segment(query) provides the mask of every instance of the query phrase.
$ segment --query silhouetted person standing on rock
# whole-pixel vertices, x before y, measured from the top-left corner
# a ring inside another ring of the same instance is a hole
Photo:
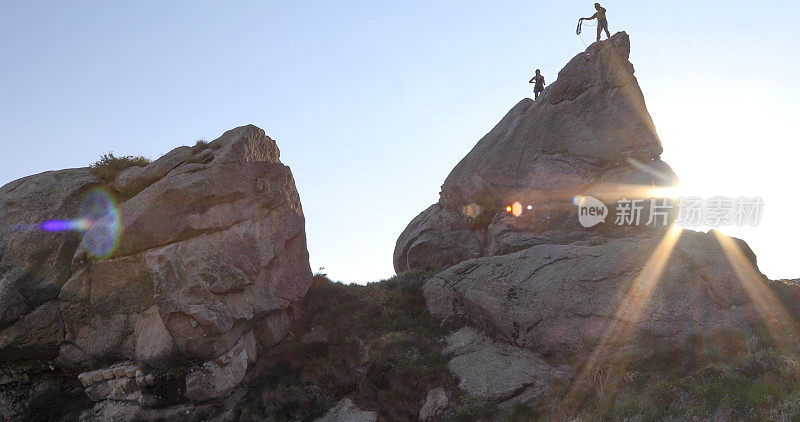
[[[544,89],[545,82],[544,78],[541,74],[540,69],[536,69],[535,74],[528,83],[535,83],[534,90],[535,100],[538,99],[539,93],[543,91]]]
[[[586,20],[591,20],[597,18],[598,22],[597,29],[597,41],[599,41],[601,36],[601,31],[604,30],[608,39],[610,35],[608,27],[608,23],[606,17],[606,9],[602,7],[599,3],[594,3],[594,6],[597,11],[595,14],[588,18],[580,18],[581,21]]]

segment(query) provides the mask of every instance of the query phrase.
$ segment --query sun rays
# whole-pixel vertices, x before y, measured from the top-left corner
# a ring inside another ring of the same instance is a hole
[[[755,266],[735,240],[717,231],[713,232],[737,277],[740,284],[752,302],[771,339],[785,355],[797,355],[799,350],[796,341],[798,337],[798,329],[797,324],[776,295],[764,282],[764,277]]]
[[[580,388],[595,371],[599,361],[616,351],[616,346],[629,340],[636,330],[637,324],[648,307],[652,294],[682,232],[682,228],[676,225],[672,225],[660,241],[646,262],[636,279],[628,286],[612,320],[601,339],[580,371],[561,404],[559,413],[563,412],[579,400]]]
[[[634,337],[642,328],[641,322],[647,319],[647,313],[653,311],[651,304],[654,292],[660,283],[664,271],[683,232],[680,226],[673,224],[660,240],[634,280],[625,287],[613,318],[607,326],[600,340],[578,372],[561,401],[554,419],[563,419],[573,409],[585,402],[585,387],[595,381],[594,377],[609,365],[607,358],[623,350],[625,345],[632,344]],[[740,285],[757,319],[751,328],[757,333],[763,327],[770,340],[777,346],[777,350],[786,358],[796,358],[800,351],[796,342],[798,338],[798,325],[776,294],[767,284],[755,264],[736,240],[718,231],[711,231],[737,280],[730,280],[732,289]],[[613,391],[621,382],[626,382],[620,374],[602,381]],[[626,358],[621,356],[613,365],[621,365],[620,369],[606,373],[625,374]],[[745,317],[748,308],[743,308],[741,316]],[[603,400],[614,400],[613,394]]]

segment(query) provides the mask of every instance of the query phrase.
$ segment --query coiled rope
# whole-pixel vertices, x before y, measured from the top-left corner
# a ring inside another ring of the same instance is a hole
[[[583,20],[579,20],[576,30],[576,34],[586,48],[588,48],[588,46],[583,39],[581,35],[582,29]],[[597,26],[597,24],[588,24],[586,25],[592,27]]]

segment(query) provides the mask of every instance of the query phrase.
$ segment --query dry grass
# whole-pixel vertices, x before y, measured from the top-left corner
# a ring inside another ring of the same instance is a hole
[[[213,144],[203,139],[198,139],[195,144],[191,149],[191,152],[189,156],[186,160],[186,163],[203,163],[208,161],[211,157],[201,155],[205,150],[209,149],[218,149],[220,148],[219,144]]]
[[[105,183],[110,183],[119,173],[128,168],[136,166],[145,167],[151,163],[150,159],[140,156],[128,156],[118,157],[114,156],[112,152],[105,154],[96,162],[90,166],[91,171],[94,176]]]
[[[415,272],[364,286],[334,283],[319,274],[301,306],[304,318],[293,322],[292,333],[305,333],[322,326],[328,337],[327,341],[304,342],[299,338],[290,338],[283,346],[280,357],[250,391],[240,420],[314,420],[344,396],[351,397],[360,408],[379,411],[380,420],[403,421],[415,420],[428,388],[443,386],[452,399],[442,421],[473,421],[495,416],[498,410],[493,404],[470,397],[459,391],[440,351],[439,339],[454,328],[442,326],[428,314],[420,288],[432,273]],[[752,333],[722,331],[713,335],[688,337],[682,344],[667,343],[653,335],[641,334],[635,351],[620,353],[597,364],[581,385],[557,382],[536,407],[516,406],[504,419],[510,421],[565,420],[796,420],[800,414],[800,357],[784,355],[769,338],[765,329]],[[799,310],[796,286],[781,284],[772,286],[795,313]],[[577,391],[572,402],[564,403],[567,391]]]
[[[582,385],[556,385],[538,409],[519,407],[514,411],[515,420],[570,420],[575,418],[585,420],[706,420],[712,418],[723,420],[788,420],[800,415],[800,366],[798,356],[785,356],[773,345],[766,343],[757,335],[732,332],[720,332],[708,337],[695,336],[678,345],[657,340],[644,334],[640,340],[641,349],[648,353],[632,353],[624,357],[610,358],[598,365]],[[568,404],[562,401],[568,388],[577,389],[578,399]]]
[[[307,333],[320,326],[327,333],[327,341],[304,341],[300,338],[288,338],[279,357],[271,366],[266,375],[256,380],[241,415],[240,420],[315,420],[342,398],[348,395],[361,409],[378,410],[381,420],[402,421],[416,421],[420,406],[429,388],[441,386],[454,395],[452,420],[475,420],[476,415],[490,413],[494,407],[457,393],[456,381],[446,367],[446,358],[440,354],[439,338],[444,334],[444,328],[428,314],[420,287],[432,274],[421,272],[412,272],[387,280],[362,286],[332,282],[319,274],[301,305],[303,318],[294,322],[291,329],[295,333]]]

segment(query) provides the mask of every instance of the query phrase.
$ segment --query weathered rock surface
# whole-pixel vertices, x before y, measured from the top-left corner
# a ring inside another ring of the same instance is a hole
[[[207,362],[190,372],[186,377],[186,395],[191,401],[201,402],[225,396],[234,390],[245,377],[249,364],[254,363],[257,357],[257,348],[255,336],[250,331],[249,334],[240,339],[234,348],[224,355],[212,361]]]
[[[575,206],[571,202],[576,195],[592,195],[611,204],[623,196],[646,197],[653,186],[673,185],[677,180],[669,166],[659,159],[662,148],[629,61],[630,40],[623,31],[605,41],[592,44],[585,53],[578,54],[559,72],[558,79],[547,88],[536,102],[526,99],[517,104],[454,168],[443,184],[439,201],[416,217],[398,238],[394,254],[395,271],[401,272],[413,268],[441,268],[475,257],[505,254],[538,244],[565,243],[595,237],[620,237],[629,235],[630,231],[602,225],[590,230],[579,225]],[[505,212],[505,207],[517,201],[525,207],[522,216],[515,217]]]
[[[120,205],[124,229],[117,251],[109,259],[97,262],[85,261],[82,250],[76,253],[75,272],[60,293],[67,340],[59,357],[65,365],[84,367],[100,361],[142,358],[150,364],[173,361],[214,359],[230,351],[247,331],[271,318],[280,318],[280,312],[304,294],[310,282],[302,212],[290,171],[278,161],[278,148],[260,129],[250,126],[232,130],[210,144],[204,163],[189,160]],[[162,167],[158,160],[150,166]]]
[[[673,248],[664,247],[671,241],[645,236],[617,240],[601,245],[540,245],[512,254],[466,261],[438,274],[425,284],[424,293],[431,313],[441,318],[464,317],[472,325],[482,328],[517,346],[556,358],[579,356],[592,351],[602,342],[612,350],[622,350],[637,339],[633,332],[646,332],[659,338],[680,341],[693,334],[708,334],[725,329],[747,331],[761,320],[745,284],[755,281],[743,281],[714,235],[683,230]],[[736,243],[749,262],[739,264],[749,266],[757,273],[753,255],[744,243]],[[612,331],[630,333],[626,335],[606,337]]]
[[[374,422],[378,420],[376,411],[367,411],[359,409],[349,398],[344,398],[332,408],[322,417],[317,419],[315,422]]]
[[[18,356],[46,359],[54,358],[63,339],[63,325],[58,315],[56,299],[62,286],[70,276],[72,255],[82,239],[78,234],[70,232],[48,232],[40,229],[39,224],[45,221],[74,216],[79,208],[84,195],[90,187],[99,183],[87,169],[71,169],[43,173],[14,181],[0,188],[0,360],[11,360]]]
[[[192,148],[187,146],[183,146],[174,149],[145,167],[134,166],[124,170],[114,178],[109,187],[126,197],[131,197],[150,185],[162,178],[175,168],[182,164],[190,157]]]
[[[440,387],[429,389],[425,401],[420,409],[419,416],[419,421],[426,421],[431,420],[440,415],[444,412],[448,405],[449,401],[446,391]]]
[[[0,188],[0,361],[37,360],[53,362],[57,369],[80,376],[90,398],[97,401],[130,402],[124,406],[102,403],[85,417],[102,419],[130,408],[129,419],[148,414],[148,406],[222,400],[241,384],[259,353],[279,341],[288,329],[286,309],[304,295],[311,281],[301,204],[289,168],[280,163],[277,145],[258,127],[245,126],[230,130],[201,150],[181,146],[145,167],[129,167],[108,184],[109,191],[119,193],[124,201],[118,206],[122,224],[117,246],[105,259],[93,258],[76,232],[44,232],[37,224],[52,219],[76,219],[86,192],[101,183],[86,169],[50,172],[22,179]],[[185,395],[164,400],[156,392],[161,381],[181,384],[171,389]],[[134,367],[142,373],[117,377],[114,372],[125,373],[120,365]],[[97,383],[98,374],[111,376]]]
[[[451,356],[447,367],[459,380],[459,388],[475,397],[504,405],[506,407],[519,403],[530,405],[535,405],[538,398],[549,389],[556,378],[567,379],[570,372],[564,368],[554,368],[539,355],[527,349],[490,339],[472,327],[467,326],[449,335],[446,339],[445,354]]]

